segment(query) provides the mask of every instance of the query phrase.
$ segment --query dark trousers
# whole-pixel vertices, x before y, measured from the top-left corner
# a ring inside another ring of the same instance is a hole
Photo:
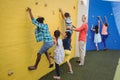
[[[104,46],[105,49],[106,47],[106,40],[108,36],[109,35],[102,35],[102,39]]]
[[[55,63],[56,75],[59,76],[60,76],[60,68],[59,64]]]

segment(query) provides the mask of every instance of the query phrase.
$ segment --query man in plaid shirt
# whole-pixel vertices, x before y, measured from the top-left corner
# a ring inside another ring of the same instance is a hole
[[[47,24],[44,24],[44,18],[42,17],[40,17],[36,19],[33,17],[31,10],[31,8],[27,8],[27,12],[28,11],[33,24],[36,26],[35,33],[37,43],[38,42],[43,41],[44,42],[42,47],[38,52],[35,64],[33,66],[29,66],[28,68],[29,70],[33,70],[37,69],[37,67],[41,58],[41,56],[44,52],[45,53],[48,60],[50,64],[49,68],[51,68],[53,65],[51,62],[49,54],[47,52],[48,49],[52,47],[53,43],[52,38],[49,31],[48,26]]]

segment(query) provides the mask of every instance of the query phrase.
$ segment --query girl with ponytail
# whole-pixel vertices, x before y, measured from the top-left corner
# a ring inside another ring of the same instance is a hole
[[[54,79],[59,80],[60,80],[60,65],[64,60],[64,54],[65,56],[64,51],[62,39],[60,39],[60,31],[59,30],[55,30],[54,35],[54,40],[53,38],[55,47],[54,50],[54,56],[55,64],[56,76],[53,76]]]

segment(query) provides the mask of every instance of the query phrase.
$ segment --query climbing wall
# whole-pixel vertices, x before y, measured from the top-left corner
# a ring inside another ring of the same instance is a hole
[[[97,23],[97,16],[101,16],[101,17],[103,21],[104,22],[105,22],[104,20],[104,16],[106,16],[108,20],[109,25],[109,29],[108,30],[109,36],[108,36],[106,44],[107,44],[107,48],[109,49],[116,50],[120,50],[120,28],[119,23],[120,25],[120,18],[119,20],[120,14],[119,16],[120,12],[120,3],[119,1],[111,0],[90,0],[89,3],[89,17],[88,21],[89,27],[87,41],[87,50],[95,50],[95,45],[93,41],[94,41],[94,34],[95,33],[91,32],[90,28],[92,27],[92,24],[96,25]],[[103,43],[100,43],[99,46],[100,49],[103,49]]]
[[[0,0],[0,80],[37,80],[41,77],[53,70],[55,68],[49,69],[48,67],[49,65],[45,55],[43,55],[40,63],[37,70],[33,71],[29,71],[28,72],[27,67],[34,64],[36,57],[37,52],[41,46],[42,44],[42,42],[38,43],[36,42],[34,34],[35,27],[31,22],[30,18],[27,12],[26,13],[26,9],[28,6],[31,7],[33,14],[37,19],[38,16],[42,16],[45,17],[45,24],[46,22],[49,26],[50,32],[52,36],[54,31],[55,30],[59,28],[62,32],[62,29],[64,29],[64,24],[60,13],[59,12],[59,8],[63,8],[61,9],[65,12],[66,11],[70,13],[73,21],[73,24],[76,25],[77,11],[77,0],[63,0],[65,1],[57,0],[10,0]],[[72,37],[72,45],[74,45],[75,45],[75,32]],[[75,47],[73,46],[72,49],[72,54],[74,54],[70,57],[73,57],[75,52]],[[53,56],[53,49],[53,48],[52,47],[49,51],[50,53],[51,51]]]

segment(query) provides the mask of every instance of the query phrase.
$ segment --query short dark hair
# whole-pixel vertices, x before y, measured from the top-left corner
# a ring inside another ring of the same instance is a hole
[[[44,17],[38,17],[36,20],[40,23],[44,23]]]
[[[98,34],[98,28],[99,28],[97,24],[95,27],[95,33]]]
[[[108,23],[103,24],[108,27]]]
[[[67,31],[65,32],[66,34],[68,39],[71,39],[71,33]]]
[[[67,11],[64,15],[66,17],[70,17],[70,15]]]

